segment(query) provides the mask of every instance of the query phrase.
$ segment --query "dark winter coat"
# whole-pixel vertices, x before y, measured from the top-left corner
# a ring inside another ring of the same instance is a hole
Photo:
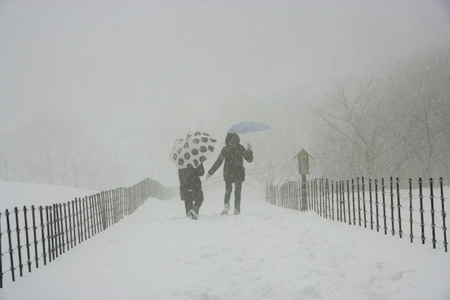
[[[222,164],[224,161],[223,177],[226,182],[240,182],[245,181],[245,169],[243,165],[243,159],[250,163],[253,161],[253,152],[249,149],[245,149],[243,145],[240,144],[240,139],[238,133],[228,133],[225,140],[225,145],[222,149],[220,154],[216,161],[208,172],[212,176],[216,171]]]
[[[196,200],[194,199],[200,200],[199,198],[203,199],[203,195],[201,182],[200,177],[204,175],[205,172],[203,164],[201,164],[196,168],[186,168],[178,170],[178,175],[180,183],[180,196],[181,200]]]

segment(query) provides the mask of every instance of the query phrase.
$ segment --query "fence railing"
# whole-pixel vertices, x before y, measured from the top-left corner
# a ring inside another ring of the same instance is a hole
[[[440,247],[448,251],[445,202],[449,198],[445,198],[444,193],[450,193],[450,188],[445,187],[441,177],[437,183],[430,179],[425,182],[421,179],[414,183],[410,178],[407,182],[401,182],[398,178],[394,180],[391,176],[388,180],[366,180],[362,178],[335,182],[324,179],[315,179],[307,182],[305,194],[307,199],[302,202],[307,205],[301,205],[302,201],[301,181],[290,181],[280,186],[268,185],[266,189],[266,201],[274,205],[297,210],[313,210],[320,216],[328,219],[359,226],[390,234],[399,236],[399,238],[408,237],[412,243],[418,238],[422,244],[431,243],[434,248]]]
[[[17,206],[11,211],[7,209],[3,215],[0,211],[0,287],[1,289],[8,272],[12,281],[16,280],[17,276],[22,277],[26,271],[31,272],[33,268],[37,268],[53,261],[66,252],[123,219],[126,215],[130,215],[150,197],[162,199],[167,199],[172,196],[173,190],[164,187],[159,183],[148,178],[131,187],[106,191],[82,198],[76,198],[72,201],[45,206],[27,208],[25,205],[21,210]]]

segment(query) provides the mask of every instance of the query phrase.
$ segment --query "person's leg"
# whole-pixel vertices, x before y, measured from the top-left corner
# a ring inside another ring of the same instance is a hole
[[[190,200],[185,199],[187,200],[184,200],[185,206],[186,216],[189,216],[188,212],[191,210],[193,205],[192,200],[188,199]]]
[[[232,183],[227,181],[225,183],[225,192],[224,203],[225,205],[230,203],[230,199],[232,190]]]
[[[200,190],[196,195],[195,201],[194,201],[192,209],[196,212],[197,216],[199,214],[199,210],[203,202],[204,198],[203,192]]]
[[[235,182],[235,194],[234,213],[236,214],[240,214],[241,198],[242,182]]]
[[[230,209],[230,200],[232,189],[232,182],[225,181],[225,189],[224,206],[224,210],[223,208],[222,214],[227,214]]]

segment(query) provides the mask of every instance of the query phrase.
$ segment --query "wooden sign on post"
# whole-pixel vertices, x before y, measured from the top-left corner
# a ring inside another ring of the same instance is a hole
[[[307,211],[308,209],[307,193],[306,180],[306,175],[309,174],[309,157],[313,158],[306,150],[302,148],[298,154],[293,159],[298,158],[298,163],[299,173],[302,177],[301,186],[301,211]]]
[[[305,175],[309,174],[309,157],[313,158],[303,147],[298,154],[294,157],[294,159],[297,158],[298,160],[299,175]]]

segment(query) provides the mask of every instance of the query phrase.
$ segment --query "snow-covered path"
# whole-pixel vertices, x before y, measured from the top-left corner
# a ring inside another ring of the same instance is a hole
[[[423,299],[450,300],[450,255],[442,250],[433,250],[430,245],[410,244],[407,240],[388,236],[365,229],[320,218],[312,212],[304,213],[272,206],[264,201],[264,192],[244,186],[243,194],[242,215],[220,216],[223,194],[222,188],[205,191],[205,201],[200,213],[200,219],[196,221],[184,217],[184,207],[181,201],[175,198],[168,201],[149,199],[137,212],[61,256],[54,262],[20,278],[14,283],[8,282],[4,289],[0,289],[0,300],[21,299],[192,299],[386,299]]]

